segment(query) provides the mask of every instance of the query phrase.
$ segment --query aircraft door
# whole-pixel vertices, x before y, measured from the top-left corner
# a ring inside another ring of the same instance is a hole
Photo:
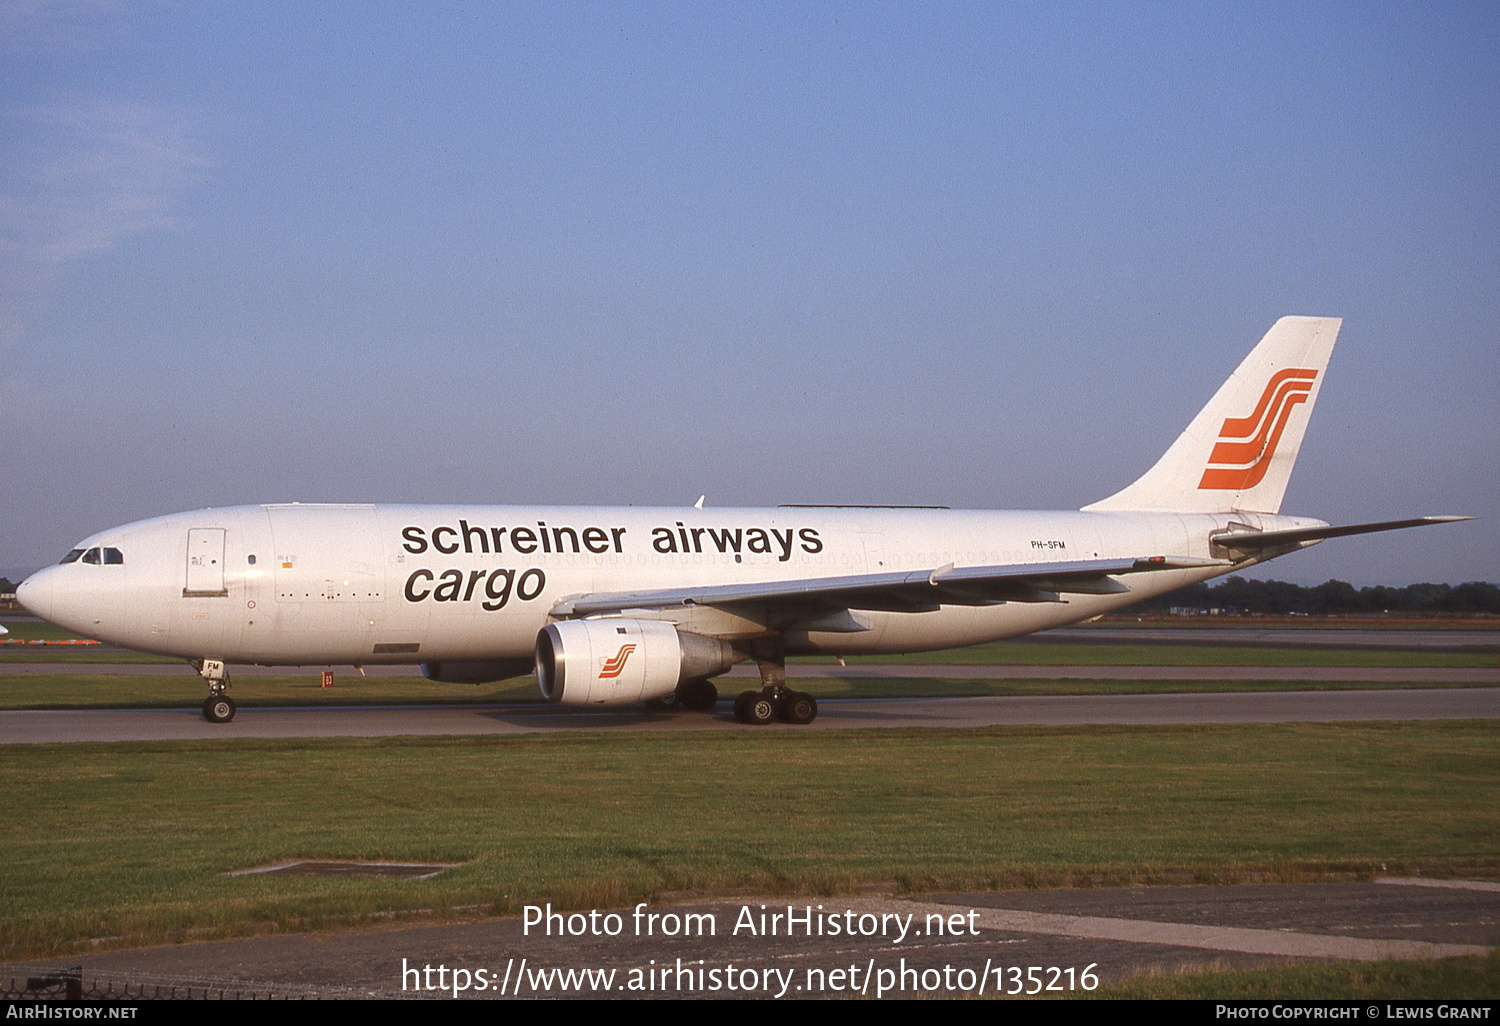
[[[225,584],[224,566],[225,540],[226,531],[222,528],[197,528],[188,530],[187,549],[186,582],[183,593],[183,597],[225,597],[228,593]]]

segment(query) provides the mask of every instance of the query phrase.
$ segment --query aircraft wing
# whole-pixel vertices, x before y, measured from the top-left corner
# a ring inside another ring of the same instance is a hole
[[[1157,556],[1144,558],[1105,559],[967,567],[948,565],[934,569],[751,583],[590,594],[565,599],[552,608],[553,616],[573,617],[631,609],[702,605],[715,606],[760,603],[812,611],[846,609],[901,611],[937,610],[942,604],[983,606],[1009,602],[1060,602],[1060,593],[1113,594],[1128,590],[1112,575],[1228,565],[1229,561]]]

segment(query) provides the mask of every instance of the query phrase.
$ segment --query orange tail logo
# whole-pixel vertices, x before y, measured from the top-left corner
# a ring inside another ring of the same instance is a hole
[[[620,676],[630,656],[636,648],[635,643],[629,643],[622,646],[614,656],[604,662],[598,679],[611,679]]]
[[[1268,383],[1252,413],[1245,418],[1226,418],[1198,488],[1236,490],[1252,488],[1264,478],[1293,409],[1308,399],[1318,372],[1314,369],[1286,369],[1275,374]]]

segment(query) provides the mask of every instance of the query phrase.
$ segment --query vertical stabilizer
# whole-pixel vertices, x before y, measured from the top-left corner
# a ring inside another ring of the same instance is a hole
[[[1291,316],[1280,318],[1168,450],[1148,472],[1126,488],[1083,509],[1087,511],[1278,512],[1342,320],[1336,318]]]

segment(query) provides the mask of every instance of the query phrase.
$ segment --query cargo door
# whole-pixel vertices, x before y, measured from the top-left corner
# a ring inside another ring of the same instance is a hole
[[[374,632],[381,617],[384,593],[383,551],[374,506],[294,504],[267,506],[274,545],[275,596],[281,632],[321,639],[319,644],[347,650],[342,661],[356,662],[371,651],[366,636]]]

